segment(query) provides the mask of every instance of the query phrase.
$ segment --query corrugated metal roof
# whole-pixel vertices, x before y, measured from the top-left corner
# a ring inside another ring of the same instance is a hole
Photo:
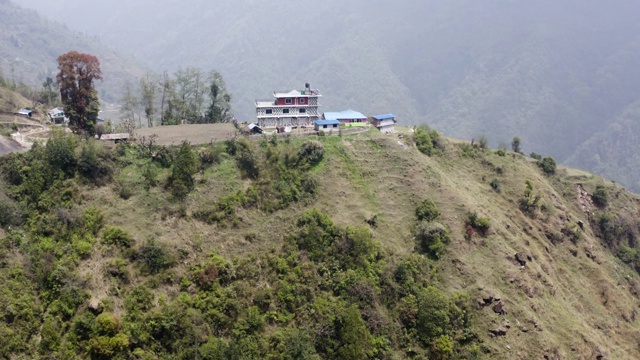
[[[376,115],[372,117],[377,120],[393,119],[397,116],[394,114],[390,113],[388,114]]]
[[[103,134],[100,136],[100,140],[114,140],[129,139],[130,136],[129,133],[116,133],[112,134]]]
[[[298,97],[302,95],[300,91],[297,90],[293,90],[289,92],[276,92],[275,91],[274,96],[278,98],[283,97]]]
[[[324,118],[328,120],[341,119],[364,119],[367,117],[361,113],[358,112],[353,110],[345,110],[347,111],[333,112],[325,112],[323,115]]]
[[[320,125],[329,125],[340,124],[339,120],[331,119],[329,120],[318,120],[314,121],[315,124]]]

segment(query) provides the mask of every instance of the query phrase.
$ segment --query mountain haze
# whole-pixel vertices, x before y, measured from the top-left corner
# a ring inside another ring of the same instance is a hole
[[[638,162],[607,144],[617,144],[619,131],[636,133],[620,116],[633,113],[632,108],[640,98],[640,24],[635,16],[640,10],[637,2],[622,0],[606,2],[568,0],[527,2],[519,1],[368,1],[358,0],[291,3],[287,1],[191,1],[188,6],[176,1],[166,1],[160,6],[151,6],[146,1],[93,1],[90,9],[81,0],[18,0],[19,4],[36,8],[47,16],[62,19],[73,29],[96,36],[105,43],[150,64],[157,72],[190,66],[217,70],[223,73],[233,97],[237,119],[251,121],[254,115],[253,99],[270,97],[272,90],[291,90],[309,82],[323,92],[323,111],[352,108],[367,114],[395,112],[405,125],[426,122],[450,136],[469,139],[486,135],[494,146],[509,143],[516,134],[522,139],[524,152],[549,153],[561,162],[593,170],[640,191],[635,179],[640,177]],[[593,158],[608,159],[602,164],[589,160]]]
[[[60,23],[41,15],[34,11],[21,8],[9,1],[3,0],[0,5],[0,69],[5,78],[18,84],[23,83],[37,90],[42,89],[42,84],[47,77],[55,79],[57,72],[57,58],[64,53],[73,50],[97,55],[100,60],[104,81],[97,81],[96,85],[103,100],[113,103],[119,101],[122,89],[127,81],[136,81],[145,71],[145,67],[134,60],[118,53],[106,46],[101,44],[93,37],[68,28]]]

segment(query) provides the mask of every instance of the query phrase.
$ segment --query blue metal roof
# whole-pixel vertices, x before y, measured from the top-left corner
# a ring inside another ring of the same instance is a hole
[[[318,120],[314,121],[315,124],[320,125],[331,125],[340,124],[339,120],[331,119],[329,120]]]
[[[337,119],[364,119],[367,117],[361,113],[358,112],[353,110],[345,110],[347,111],[335,112],[325,112],[323,115],[324,118],[328,120]]]
[[[373,118],[377,120],[393,119],[397,116],[395,114],[389,113],[390,114],[385,114],[373,116]]]

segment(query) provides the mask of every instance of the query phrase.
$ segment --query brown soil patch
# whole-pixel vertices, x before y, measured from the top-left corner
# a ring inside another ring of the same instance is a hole
[[[157,135],[156,144],[161,145],[178,145],[187,140],[191,145],[202,144],[226,140],[233,138],[236,132],[235,127],[230,123],[223,123],[221,124],[198,124],[161,126],[149,128],[139,129],[135,130],[135,136],[140,139],[144,136],[147,140],[152,135]]]

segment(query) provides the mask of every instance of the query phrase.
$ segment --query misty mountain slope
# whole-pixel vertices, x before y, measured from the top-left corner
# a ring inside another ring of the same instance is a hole
[[[88,9],[81,0],[18,0],[20,4],[31,6],[50,16],[64,19],[70,27],[96,36],[107,44],[147,62],[157,71],[173,71],[181,67],[193,66],[221,71],[233,96],[234,112],[239,120],[252,120],[254,115],[253,99],[270,97],[271,91],[298,88],[306,81],[323,91],[323,110],[357,109],[367,113],[392,112],[411,124],[427,122],[450,136],[470,139],[485,134],[493,146],[508,142],[516,135],[523,140],[523,150],[552,155],[562,163],[573,157],[578,147],[605,129],[631,104],[640,99],[640,70],[637,65],[640,54],[640,24],[635,16],[640,10],[638,3],[622,0],[603,3],[572,0],[531,2],[475,1],[350,1],[346,3],[333,0],[317,3],[292,3],[284,1],[191,1],[188,6],[176,1],[167,1],[150,12],[148,3],[97,0]],[[619,171],[608,171],[602,174],[614,178]],[[571,162],[576,166],[594,170],[586,164]]]
[[[603,131],[582,144],[567,161],[568,164],[580,164],[591,169],[595,172],[605,174],[616,181],[626,184],[635,189],[640,189],[640,156],[637,151],[640,138],[640,100],[630,106]]]
[[[73,50],[90,53],[98,56],[105,81],[98,81],[97,86],[103,99],[110,102],[115,102],[119,100],[122,86],[128,79],[139,77],[144,72],[144,68],[132,60],[122,56],[102,45],[98,44],[96,40],[67,29],[60,24],[44,18],[33,11],[20,8],[8,1],[0,2],[0,22],[2,30],[0,34],[0,68],[6,78],[18,83],[22,82],[36,89],[40,89],[43,81],[48,77],[55,78],[57,71],[57,57],[66,52]]]

